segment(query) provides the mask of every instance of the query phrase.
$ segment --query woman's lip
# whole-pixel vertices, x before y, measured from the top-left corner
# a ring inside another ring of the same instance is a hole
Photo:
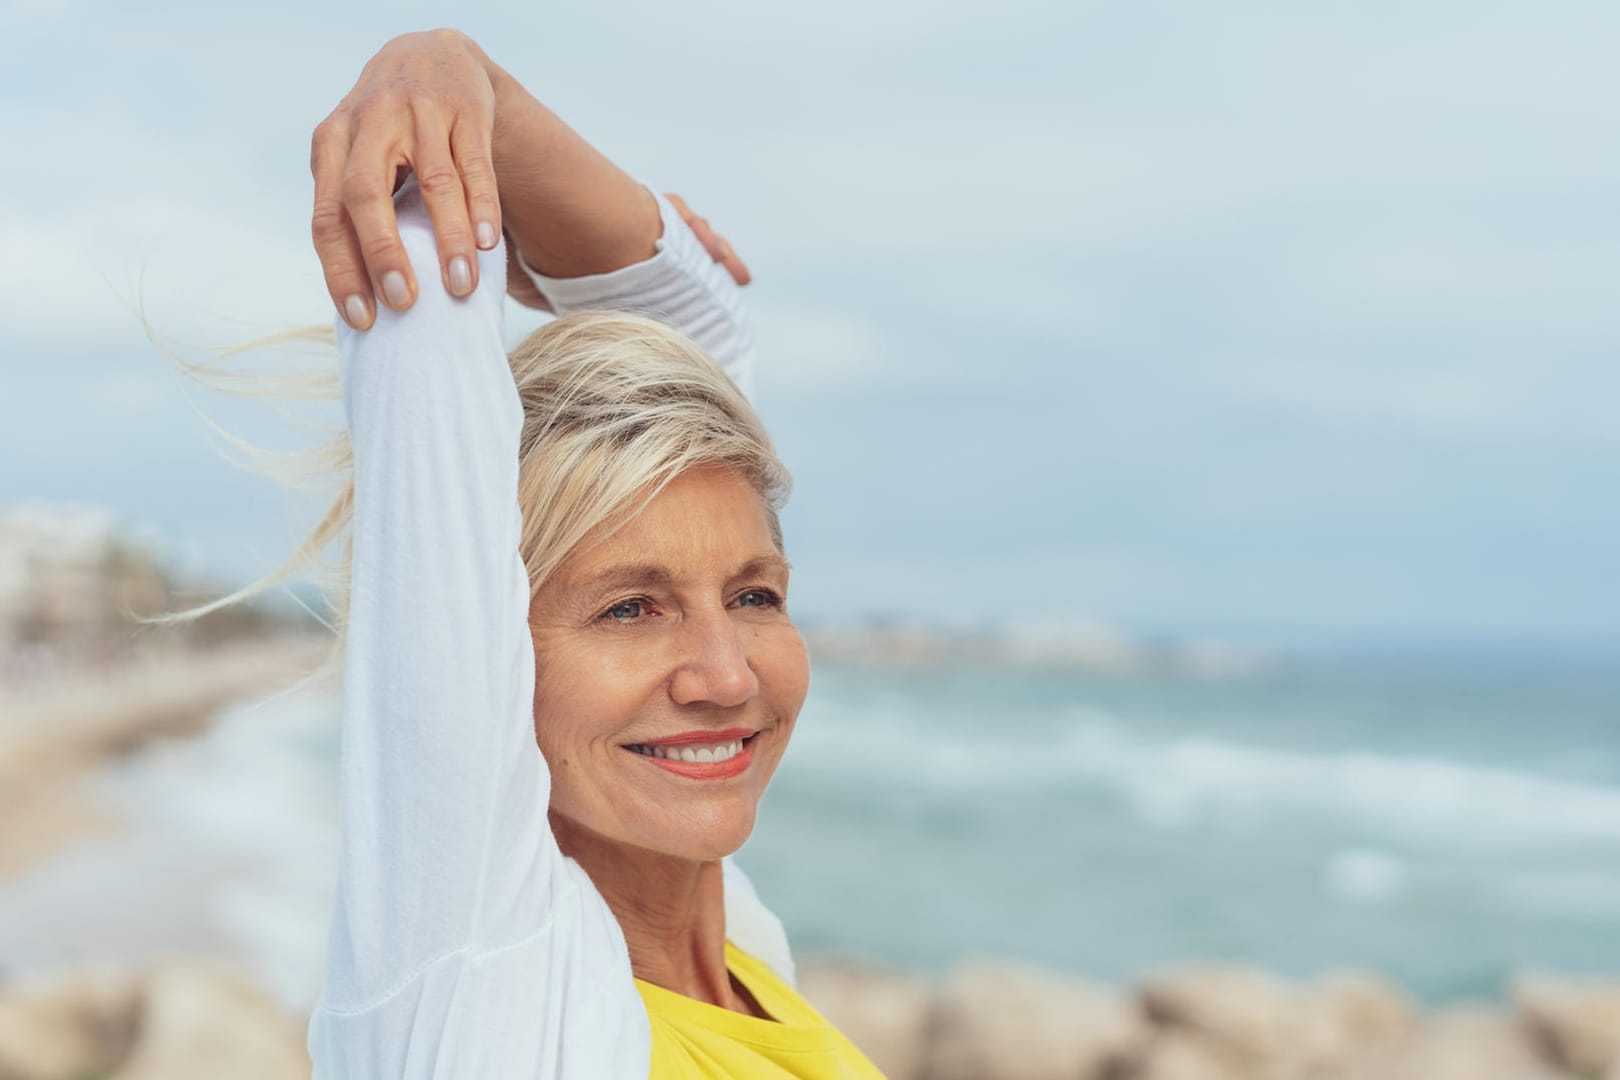
[[[688,762],[627,751],[644,761],[678,775],[688,778],[702,780],[715,780],[731,778],[743,774],[751,764],[752,748],[750,743],[745,742],[738,753],[723,762]]]
[[[760,729],[740,728],[719,730],[696,730],[651,740],[642,740],[630,745],[649,746],[680,746],[694,744],[718,744],[747,739],[757,734]]]

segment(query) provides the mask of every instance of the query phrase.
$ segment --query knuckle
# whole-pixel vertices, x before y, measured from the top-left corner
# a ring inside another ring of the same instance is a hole
[[[380,198],[383,194],[382,185],[377,177],[363,172],[350,172],[343,177],[341,183],[342,196],[345,202],[352,205],[376,198]]]
[[[330,116],[315,127],[310,139],[310,164],[312,172],[317,171],[321,161],[334,147],[337,137],[336,128]]]
[[[444,102],[441,93],[414,83],[403,91],[406,106],[413,116],[418,117],[440,113],[444,108]]]
[[[468,186],[477,186],[481,187],[492,184],[495,178],[495,174],[492,164],[483,155],[477,155],[469,158],[461,163],[461,176]]]
[[[387,234],[360,238],[360,246],[367,265],[375,268],[381,263],[397,260],[404,261],[398,254],[398,246],[392,237]]]
[[[334,203],[324,202],[317,205],[312,213],[311,224],[312,236],[318,245],[341,238],[346,226],[346,220],[341,206]]]
[[[455,169],[445,165],[436,165],[417,171],[418,181],[425,198],[435,199],[459,196],[461,192],[461,180]]]

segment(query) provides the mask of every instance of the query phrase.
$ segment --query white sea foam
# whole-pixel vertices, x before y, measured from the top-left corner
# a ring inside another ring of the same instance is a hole
[[[914,713],[873,714],[853,704],[818,708],[798,729],[790,768],[844,775],[863,768],[868,778],[941,791],[941,795],[1012,791],[1046,795],[1064,789],[1102,791],[1125,801],[1140,821],[1171,830],[1205,824],[1259,832],[1294,825],[1303,814],[1371,828],[1408,839],[1485,849],[1566,844],[1620,845],[1620,789],[1498,766],[1368,750],[1316,751],[1278,748],[1211,736],[1159,737],[1135,734],[1119,719],[1092,709],[1074,714],[1067,730],[1007,722],[974,736],[944,729]],[[857,736],[866,751],[853,762],[844,749]]]
[[[1341,900],[1357,904],[1386,904],[1398,898],[1407,884],[1408,870],[1405,861],[1385,850],[1361,848],[1347,848],[1332,853],[1324,867],[1324,883],[1329,893]]]
[[[190,899],[208,922],[207,934],[256,970],[290,1008],[308,1008],[319,988],[320,964],[336,866],[336,762],[338,702],[329,691],[305,690],[226,710],[214,727],[200,738],[152,750],[106,779],[104,790],[128,811],[135,826],[134,837],[157,840],[192,866],[206,870],[194,885],[204,894]]]

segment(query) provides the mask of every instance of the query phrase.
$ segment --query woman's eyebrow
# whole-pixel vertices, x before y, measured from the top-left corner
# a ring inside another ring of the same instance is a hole
[[[675,578],[671,568],[658,564],[631,562],[611,564],[579,582],[578,588],[594,591],[603,591],[630,584],[661,585],[670,583]]]
[[[791,568],[790,562],[780,555],[772,553],[755,557],[746,562],[732,575],[732,579],[775,573],[787,576]]]
[[[580,580],[574,588],[584,591],[596,592],[634,585],[668,585],[675,581],[676,576],[673,570],[665,565],[641,562],[623,562],[610,565]],[[728,576],[730,580],[772,573],[787,575],[790,569],[788,561],[780,555],[772,553],[751,558]]]

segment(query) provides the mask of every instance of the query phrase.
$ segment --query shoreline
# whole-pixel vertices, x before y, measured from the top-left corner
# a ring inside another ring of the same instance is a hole
[[[303,634],[270,634],[202,649],[174,647],[136,658],[112,668],[83,666],[46,685],[0,696],[0,883],[9,882],[85,840],[117,832],[123,818],[93,791],[95,775],[113,762],[130,757],[157,740],[191,738],[207,730],[227,705],[267,694],[310,672],[324,653],[325,641]]]
[[[846,957],[821,955],[800,959],[799,988],[891,1080],[1620,1080],[1620,979],[1601,981],[1525,975],[1505,1002],[1425,1010],[1390,981],[1369,972],[1343,971],[1306,983],[1291,982],[1253,967],[1189,965],[1168,969],[1129,987],[1103,984],[987,957],[965,959],[941,979],[927,979]],[[189,1080],[224,1075],[261,1080],[307,1080],[311,1070],[304,1046],[307,1014],[278,1005],[243,967],[217,957],[190,956],[134,967],[96,966],[24,980],[0,979],[0,1074],[12,1080],[72,1080],[108,1074],[124,1080]]]

